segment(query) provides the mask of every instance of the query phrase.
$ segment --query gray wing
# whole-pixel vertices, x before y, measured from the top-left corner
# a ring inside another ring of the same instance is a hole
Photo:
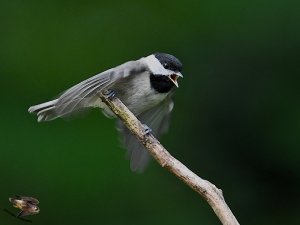
[[[28,108],[30,113],[36,113],[38,116],[38,121],[47,121],[52,120],[58,117],[63,117],[87,107],[92,107],[97,100],[98,99],[97,94],[102,90],[129,76],[146,70],[147,68],[140,60],[135,61],[130,61],[125,63],[121,65],[96,75],[72,87],[66,91],[57,99]]]
[[[170,116],[170,114],[173,108],[174,104],[170,96],[168,96],[165,100],[153,108],[139,115],[138,118],[142,123],[150,127],[154,136],[159,140],[160,136],[168,131]],[[137,139],[124,125],[122,121],[118,120],[117,127],[121,134],[122,142],[123,146],[127,149],[128,153],[128,157],[130,160],[130,166],[132,171],[143,172],[147,165],[150,159],[150,156],[148,152],[144,147]]]

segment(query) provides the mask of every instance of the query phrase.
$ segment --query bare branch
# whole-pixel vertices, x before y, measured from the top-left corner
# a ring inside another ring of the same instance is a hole
[[[176,176],[198,193],[205,199],[212,208],[219,219],[224,225],[237,225],[239,224],[235,217],[226,203],[223,196],[222,191],[213,184],[208,181],[203,179],[199,177],[171,155],[160,143],[154,136],[150,134],[146,134],[144,127],[142,124],[134,115],[118,98],[114,97],[109,97],[104,94],[100,93],[100,97],[105,104],[123,121],[126,126],[139,140],[157,161],[161,166],[167,169]]]

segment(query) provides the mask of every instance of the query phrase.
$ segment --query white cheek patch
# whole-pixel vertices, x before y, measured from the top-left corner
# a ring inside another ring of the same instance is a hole
[[[142,59],[148,66],[151,72],[156,75],[170,75],[174,74],[174,72],[170,70],[164,68],[157,58],[153,55],[151,55]]]

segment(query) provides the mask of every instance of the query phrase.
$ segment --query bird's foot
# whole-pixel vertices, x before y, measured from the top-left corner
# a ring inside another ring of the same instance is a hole
[[[17,215],[16,213],[16,218],[20,218],[23,212],[24,211],[20,211]]]
[[[110,89],[103,92],[103,93],[108,99],[112,99],[114,96],[115,98],[116,92],[113,90]]]
[[[144,124],[143,124],[145,135],[147,135],[151,133],[152,131],[152,130],[148,125]]]

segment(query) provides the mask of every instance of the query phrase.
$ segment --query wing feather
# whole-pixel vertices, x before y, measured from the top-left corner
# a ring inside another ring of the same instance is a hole
[[[60,96],[56,99],[48,102],[33,106],[29,108],[29,113],[36,113],[38,116],[38,121],[49,121],[54,119],[58,117],[65,117],[71,115],[75,112],[79,112],[86,108],[94,106],[98,99],[96,96],[102,90],[122,81],[126,77],[142,72],[148,69],[142,60],[136,60],[127,62],[121,65],[103,72],[87,79],[74,86],[67,90]]]
[[[173,108],[174,104],[170,96],[168,96],[164,101],[153,108],[145,112],[138,116],[138,119],[143,123],[150,127],[154,136],[159,139],[161,135],[167,132],[168,130],[170,118],[170,114]],[[131,170],[138,172],[143,172],[150,160],[150,156],[148,152],[144,147],[130,131],[124,126],[123,122],[119,120],[117,124],[118,131],[121,132],[122,143],[124,147],[128,150],[128,157],[130,160],[130,164]]]

